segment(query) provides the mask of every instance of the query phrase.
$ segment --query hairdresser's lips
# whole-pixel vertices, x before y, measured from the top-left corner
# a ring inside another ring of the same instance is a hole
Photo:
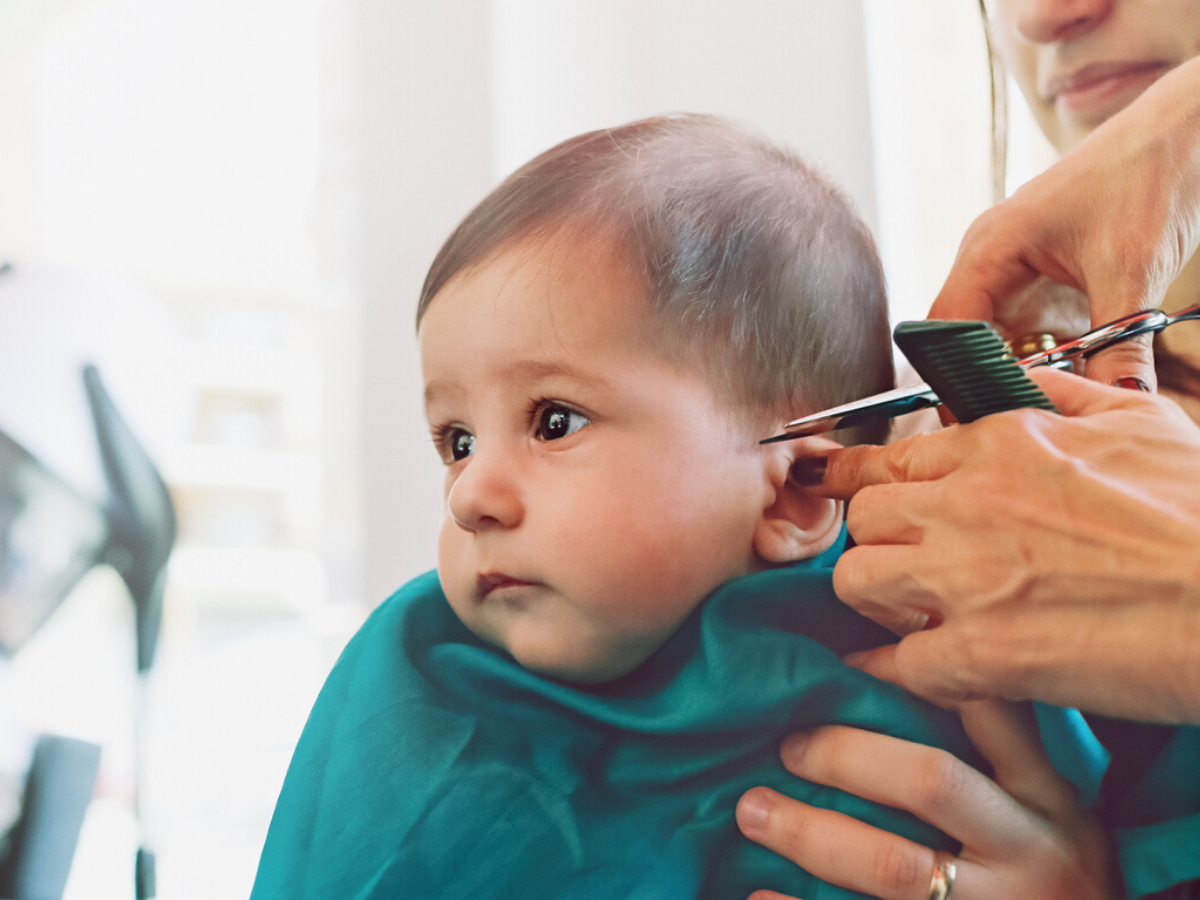
[[[1049,102],[1055,104],[1060,114],[1101,121],[1121,110],[1172,67],[1169,63],[1159,60],[1147,61],[1123,61],[1092,63],[1070,73],[1051,77],[1046,83],[1043,93]]]

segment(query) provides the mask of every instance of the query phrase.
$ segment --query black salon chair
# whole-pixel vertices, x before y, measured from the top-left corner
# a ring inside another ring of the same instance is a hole
[[[0,654],[13,655],[53,612],[88,570],[99,564],[109,564],[123,579],[135,608],[136,665],[139,678],[144,680],[152,666],[160,627],[167,562],[176,537],[176,514],[163,478],[107,393],[97,368],[89,365],[81,372],[110,498],[102,508],[86,499],[43,466],[22,447],[0,430],[0,605]],[[65,738],[45,737],[38,742],[26,788],[21,818],[13,830],[8,857],[0,862],[0,896],[17,900],[60,900],[85,811],[92,794],[100,748]],[[142,845],[135,860],[137,900],[148,900],[155,895],[153,855]],[[137,811],[140,820],[145,768],[144,737],[145,716],[139,691],[136,710]],[[30,534],[40,535],[56,551],[40,560]],[[21,531],[22,547],[10,546],[10,536]]]
[[[92,794],[100,757],[100,746],[68,737],[46,735],[38,739],[22,799],[22,812],[10,836],[10,851],[0,864],[0,897],[16,900],[60,900],[67,882],[79,835]]]

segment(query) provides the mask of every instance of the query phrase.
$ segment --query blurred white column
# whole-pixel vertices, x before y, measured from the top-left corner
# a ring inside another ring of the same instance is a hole
[[[400,584],[435,564],[436,529],[441,507],[441,464],[433,451],[423,415],[414,323],[417,295],[432,256],[457,222],[492,184],[492,135],[485,0],[444,0],[434,3],[357,0],[359,181],[360,275],[363,398],[362,425],[366,573],[363,592],[370,605],[380,602]]]

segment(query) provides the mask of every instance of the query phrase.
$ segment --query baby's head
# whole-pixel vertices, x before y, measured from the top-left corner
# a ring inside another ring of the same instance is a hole
[[[890,388],[893,379],[882,270],[870,235],[840,195],[796,158],[717,119],[682,116],[652,119],[567,140],[518,170],[471,212],[438,253],[422,291],[418,316],[427,416],[446,469],[446,510],[439,541],[438,575],[450,603],[465,625],[533,670],[580,682],[604,682],[632,670],[662,644],[710,592],[730,578],[815,555],[830,546],[840,530],[841,508],[788,478],[796,455],[813,452],[813,440],[760,445],[758,440],[792,417]],[[849,439],[881,440],[884,432],[867,430]]]

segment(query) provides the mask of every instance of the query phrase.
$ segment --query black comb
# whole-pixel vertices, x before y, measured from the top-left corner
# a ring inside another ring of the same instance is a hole
[[[982,321],[918,321],[899,323],[894,332],[894,341],[919,374],[960,423],[967,423],[993,413],[1022,408],[1036,408],[1059,412],[1052,401],[1026,373],[1008,350],[1003,340],[991,325]]]

